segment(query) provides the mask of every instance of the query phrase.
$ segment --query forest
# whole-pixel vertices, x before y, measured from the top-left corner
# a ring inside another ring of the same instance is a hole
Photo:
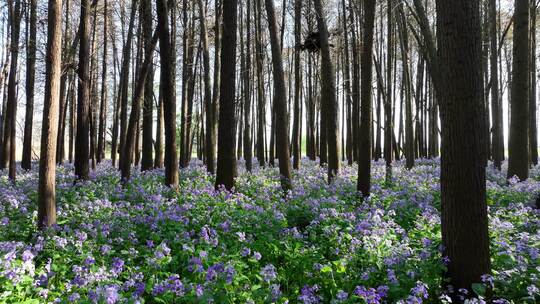
[[[77,303],[246,303],[307,304],[326,303],[411,303],[540,303],[540,166],[538,162],[538,0],[0,0],[0,304]]]

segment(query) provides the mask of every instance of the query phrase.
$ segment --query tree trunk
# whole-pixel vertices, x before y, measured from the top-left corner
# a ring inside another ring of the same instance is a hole
[[[35,73],[36,53],[36,43],[37,29],[36,25],[37,21],[37,0],[30,0],[29,35],[27,42],[26,83],[26,109],[22,159],[21,163],[21,167],[27,170],[31,170],[32,150],[32,142],[33,120],[34,96]]]
[[[257,116],[258,120],[257,127],[257,158],[261,167],[265,167],[265,157],[266,113],[265,109],[266,107],[266,103],[264,91],[264,78],[263,74],[264,56],[264,52],[262,40],[262,17],[261,0],[255,0],[256,8],[256,21],[256,63],[257,85],[257,95],[258,107]]]
[[[144,92],[143,117],[142,126],[142,148],[141,171],[149,170],[153,168],[153,114],[154,92],[153,90],[154,86],[154,76],[153,59],[149,61],[148,74],[146,77]],[[141,1],[141,14],[144,40],[145,42],[145,53],[151,48],[152,40],[152,7],[151,2],[145,1]]]
[[[251,21],[251,1],[247,1],[247,8],[246,25],[247,31],[245,57],[245,68],[243,78],[245,94],[244,95],[244,119],[243,152],[246,165],[246,170],[251,173],[252,170],[252,160],[253,154],[251,132],[252,132],[251,119],[251,84],[250,80],[251,72],[251,27],[250,29]]]
[[[75,174],[78,179],[88,180],[89,170],[89,158],[90,154],[89,145],[90,117],[90,71],[89,67],[90,53],[90,41],[89,37],[90,21],[89,10],[91,9],[90,0],[82,0],[79,31],[80,38],[78,78],[79,78],[77,117],[77,130],[75,146]]]
[[[7,104],[4,125],[4,135],[2,151],[2,158],[0,163],[0,169],[5,168],[9,161],[9,179],[15,182],[16,174],[16,133],[17,89],[17,74],[18,64],[19,46],[20,28],[22,9],[20,0],[16,0],[14,4],[12,0],[8,2],[9,18],[11,25],[11,63],[8,81],[7,94]]]
[[[301,51],[300,46],[302,43],[301,33],[302,21],[302,0],[295,0],[294,30],[295,42],[294,62],[295,84],[294,107],[293,133],[292,136],[293,164],[294,169],[298,170],[300,166],[301,140],[301,133],[300,122],[301,118],[300,114],[301,92],[302,83],[301,62]]]
[[[265,0],[265,4],[267,13],[272,56],[274,83],[274,93],[273,108],[275,115],[275,127],[277,154],[279,161],[279,165],[280,177],[282,189],[286,192],[292,189],[290,155],[288,133],[288,122],[286,98],[286,91],[282,60],[281,47],[278,38],[278,29],[273,0]]]
[[[482,281],[481,276],[490,273],[490,264],[485,169],[486,164],[485,123],[481,66],[482,47],[481,42],[480,8],[478,0],[462,0],[450,2],[445,0],[437,0],[437,18],[439,55],[441,74],[441,79],[445,85],[444,90],[438,93],[441,113],[442,129],[441,190],[443,256],[450,258],[446,275],[455,290],[465,288],[472,294],[472,284]]]
[[[206,22],[206,10],[204,6],[203,0],[198,0],[199,17],[200,25],[200,31],[203,53],[203,64],[204,72],[203,70],[204,88],[204,100],[206,117],[205,126],[206,130],[205,135],[205,159],[208,171],[208,172],[214,173],[215,151],[215,139],[213,130],[214,120],[214,115],[212,97],[212,91],[210,75],[210,57],[208,45],[208,40]]]
[[[358,164],[359,170],[357,190],[365,197],[370,197],[371,179],[371,152],[372,141],[371,137],[372,129],[372,80],[373,74],[372,67],[373,39],[375,12],[375,0],[367,0],[364,2],[365,24],[361,58],[361,114],[359,140],[359,153]]]
[[[158,39],[157,32],[150,40],[149,44],[146,45],[145,50],[145,58],[139,73],[139,78],[137,81],[132,103],[131,112],[126,137],[123,154],[125,157],[120,160],[121,173],[123,181],[125,182],[129,181],[131,173],[131,167],[133,160],[133,156],[138,148],[138,139],[137,132],[140,120],[141,104],[143,97],[145,98],[146,83],[148,76],[153,69],[152,65],[153,57],[153,52]]]
[[[56,163],[56,154],[58,123],[60,95],[60,90],[62,62],[62,0],[49,0],[48,9],[48,39],[46,57],[46,78],[41,141],[40,168],[39,167],[38,217],[38,227],[49,227],[56,224],[56,197],[55,193]]]
[[[529,45],[529,8],[530,0],[515,0],[515,6],[514,29],[513,40],[512,73],[510,107],[511,114],[510,119],[508,177],[509,178],[516,176],[522,181],[528,179],[529,175],[529,154],[528,139],[529,113],[529,77],[530,73],[529,60],[530,56]]]
[[[176,147],[176,97],[174,87],[175,75],[174,66],[172,63],[175,59],[173,56],[173,48],[171,44],[171,36],[168,19],[169,15],[169,10],[167,4],[167,0],[157,0],[158,26],[161,66],[160,84],[163,96],[163,106],[165,130],[165,184],[173,188],[178,187],[179,180],[178,169],[178,159]]]
[[[531,19],[530,36],[531,41],[530,70],[530,84],[529,107],[529,143],[531,164],[535,166],[538,164],[538,149],[537,116],[537,77],[536,70],[537,66],[536,53],[536,37],[537,31],[536,26],[537,8],[536,4],[531,5],[531,11],[530,15]]]
[[[104,0],[103,17],[104,26],[103,29],[103,48],[102,63],[103,65],[102,69],[101,98],[99,120],[98,140],[97,155],[97,162],[99,163],[105,158],[106,140],[106,135],[107,103],[107,67],[108,35],[107,37],[108,29],[108,5],[107,0]]]
[[[236,136],[235,116],[236,112],[235,108],[236,68],[235,70],[236,56],[237,26],[237,0],[223,1],[223,10],[222,41],[221,52],[221,63],[219,111],[218,149],[217,172],[215,187],[218,189],[222,186],[231,191],[234,186],[234,178],[236,171],[236,165],[235,148]]]
[[[123,59],[120,75],[120,83],[119,87],[120,91],[119,98],[119,104],[120,132],[119,134],[117,133],[115,137],[119,136],[119,147],[116,146],[116,139],[113,138],[113,145],[114,149],[113,153],[118,153],[116,150],[120,151],[120,159],[126,156],[122,154],[125,141],[125,137],[127,130],[127,122],[128,118],[127,114],[128,106],[129,75],[131,58],[131,49],[134,32],[135,15],[136,15],[138,1],[134,0],[132,4],[132,8],[126,43],[123,50],[122,61]],[[115,165],[116,155],[113,158],[113,166]]]
[[[394,41],[393,35],[394,15],[393,11],[395,8],[392,0],[387,0],[387,42],[387,64],[386,75],[387,89],[384,107],[385,116],[384,139],[384,155],[386,167],[386,172],[385,179],[387,184],[390,184],[392,179],[392,144],[393,133],[392,110],[393,89],[392,86],[392,77]]]
[[[329,37],[328,30],[324,16],[323,8],[321,0],[314,0],[314,5],[317,17],[318,28],[321,45],[321,97],[325,112],[321,113],[321,117],[325,116],[326,130],[322,129],[321,134],[325,133],[328,152],[328,178],[329,184],[339,174],[341,165],[340,158],[340,144],[339,121],[338,117],[339,109],[339,105],[337,100],[334,68],[330,54]]]

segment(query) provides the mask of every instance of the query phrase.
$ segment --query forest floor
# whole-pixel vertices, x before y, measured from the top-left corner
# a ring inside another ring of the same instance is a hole
[[[73,168],[69,165],[58,168],[58,226],[46,232],[38,232],[35,227],[38,176],[37,169],[19,175],[15,187],[8,180],[4,171],[0,178],[0,303],[353,303],[444,303],[446,291],[439,288],[446,258],[441,257],[439,165],[438,160],[419,160],[414,170],[406,171],[400,161],[395,164],[393,184],[384,184],[384,162],[375,162],[373,169],[373,195],[369,201],[361,202],[356,193],[356,167],[345,166],[340,177],[330,186],[326,184],[326,170],[313,162],[303,159],[300,171],[294,172],[294,189],[285,199],[280,189],[277,168],[255,168],[253,174],[247,174],[240,163],[236,191],[232,193],[214,191],[213,180],[196,160],[181,173],[181,189],[176,193],[163,186],[163,171],[159,170],[135,175],[130,183],[123,188],[118,173],[108,162],[99,166],[89,181],[74,186]],[[473,287],[481,297],[487,285],[493,285],[495,297],[502,303],[535,303],[540,300],[539,286],[540,274],[540,212],[533,208],[533,200],[540,192],[540,167],[533,168],[530,181],[506,184],[505,173],[496,171],[490,165],[487,177],[493,275]]]

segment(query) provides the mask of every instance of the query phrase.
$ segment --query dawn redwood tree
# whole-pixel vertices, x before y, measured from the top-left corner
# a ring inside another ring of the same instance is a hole
[[[78,179],[88,179],[89,171],[89,159],[90,153],[89,142],[90,120],[90,69],[89,65],[90,61],[90,40],[89,36],[90,24],[90,0],[81,0],[81,7],[79,33],[79,58],[78,77],[79,81],[78,94],[77,117],[77,130],[75,144],[75,174]]]
[[[234,177],[236,170],[235,146],[236,140],[235,102],[236,56],[237,26],[237,0],[225,0],[222,7],[223,11],[221,54],[220,91],[219,106],[218,139],[218,148],[217,171],[215,186],[217,190],[220,186],[224,186],[226,190],[231,190],[234,186]]]
[[[154,93],[153,89],[154,75],[153,60],[149,61],[148,73],[145,80],[143,110],[142,133],[142,148],[141,171],[149,170],[153,168],[153,113]],[[145,52],[151,51],[152,55],[155,49],[152,45],[152,1],[142,1],[140,5],[142,28],[145,46]],[[147,67],[143,66],[143,70]]]
[[[32,150],[33,115],[34,108],[35,74],[36,55],[37,17],[37,0],[29,0],[29,37],[27,37],[27,47],[26,70],[26,108],[25,121],[23,145],[23,151],[21,165],[22,169],[31,170]]]
[[[273,0],[265,0],[265,4],[268,20],[270,41],[272,54],[273,73],[274,81],[274,90],[273,109],[275,114],[276,124],[275,122],[277,151],[279,162],[280,179],[282,188],[286,192],[292,189],[292,182],[290,156],[288,132],[288,123],[286,93],[285,82],[282,61],[281,45],[278,35],[278,30]]]
[[[197,0],[199,12],[200,38],[202,43],[203,62],[204,96],[204,102],[206,114],[205,127],[205,159],[208,172],[212,173],[214,172],[215,152],[215,139],[213,130],[214,120],[214,115],[212,97],[212,86],[210,76],[210,57],[208,43],[208,36],[206,22],[206,9],[204,6],[203,0]]]
[[[536,37],[537,33],[537,5],[533,2],[530,8],[530,61],[530,83],[529,106],[529,137],[530,159],[531,165],[536,166],[538,163],[538,145],[537,116],[537,61],[536,57],[537,41]]]
[[[108,97],[107,92],[107,73],[108,37],[108,0],[104,0],[103,15],[103,48],[102,61],[101,90],[101,99],[99,115],[99,126],[98,135],[97,152],[96,159],[99,164],[105,157],[106,144],[107,112],[107,101]]]
[[[529,113],[529,58],[529,10],[530,0],[515,0],[514,26],[513,39],[512,73],[510,97],[510,124],[509,143],[508,179],[516,176],[522,181],[526,180],[529,176],[529,154],[528,139]]]
[[[148,80],[148,76],[153,69],[152,65],[154,49],[158,39],[158,35],[155,34],[145,48],[145,58],[141,68],[135,88],[128,125],[126,133],[126,139],[123,148],[122,154],[124,157],[120,159],[120,163],[121,175],[124,182],[129,181],[131,173],[131,166],[133,162],[133,158],[135,151],[137,148],[136,142],[138,137],[137,133],[138,126],[140,119],[142,98],[145,98],[145,91],[147,88],[146,83]]]
[[[372,89],[373,67],[372,55],[373,51],[375,10],[375,0],[366,0],[364,3],[364,11],[365,17],[364,33],[361,57],[361,113],[359,139],[358,147],[359,151],[358,156],[358,179],[357,190],[365,197],[369,197],[371,186],[371,172],[372,140],[371,136],[372,130]]]
[[[395,17],[394,11],[395,9],[393,0],[387,0],[387,49],[386,90],[386,97],[384,100],[384,110],[385,114],[384,125],[384,156],[386,167],[385,179],[387,184],[391,183],[392,177],[392,142],[393,132],[392,101],[393,97],[392,76],[394,49],[394,15]]]
[[[55,193],[56,163],[56,151],[58,124],[62,59],[62,0],[49,0],[48,7],[48,38],[46,56],[46,76],[41,143],[40,163],[39,172],[38,211],[38,227],[49,227],[56,224],[56,197]]]
[[[340,158],[341,152],[338,113],[339,115],[339,106],[337,98],[335,80],[335,73],[330,52],[328,27],[327,29],[324,12],[321,0],[314,0],[314,4],[318,28],[320,42],[321,60],[321,101],[324,105],[325,112],[321,112],[321,117],[325,116],[325,130],[321,128],[321,134],[325,133],[328,161],[328,181],[330,182],[339,174],[341,165]],[[323,142],[322,146],[326,145]]]
[[[243,155],[245,162],[247,171],[252,172],[252,156],[253,158],[252,140],[251,131],[252,133],[251,116],[252,99],[251,88],[251,49],[251,18],[252,2],[247,0],[246,33],[245,55],[244,66],[244,70],[242,75],[244,91],[244,103],[243,112],[244,116],[243,139]]]
[[[302,94],[301,90],[302,86],[301,59],[301,49],[300,47],[302,43],[301,33],[302,23],[302,0],[294,0],[294,34],[296,47],[294,54],[294,75],[295,80],[294,95],[294,113],[292,141],[293,159],[293,168],[298,170],[300,166],[301,140],[300,106]]]
[[[502,109],[499,94],[498,56],[499,53],[498,48],[497,14],[497,0],[489,0],[488,7],[489,24],[490,46],[490,77],[491,93],[492,125],[492,149],[491,153],[495,168],[501,170],[502,159],[501,150],[503,143],[501,140],[502,136],[502,122],[499,113],[502,113]]]
[[[486,172],[487,154],[485,142],[485,125],[482,72],[482,48],[479,0],[458,0],[454,1],[436,0],[438,34],[437,32],[438,51],[442,80],[445,86],[438,94],[441,113],[442,131],[441,177],[441,220],[442,226],[443,256],[448,257],[449,261],[445,275],[455,290],[462,288],[469,290],[472,295],[472,284],[482,282],[481,275],[490,274],[490,263],[486,187]]]
[[[172,52],[171,33],[169,27],[169,12],[167,0],[157,0],[158,31],[159,35],[159,41],[161,65],[160,84],[163,96],[163,107],[165,131],[165,153],[164,157],[165,167],[165,184],[173,188],[177,188],[179,183],[178,160],[176,145],[176,95],[174,89],[175,73],[172,62],[175,60]]]
[[[16,133],[17,87],[17,75],[19,48],[20,28],[22,9],[20,0],[8,1],[9,17],[11,28],[10,46],[11,58],[11,63],[9,73],[7,92],[7,104],[4,117],[4,129],[3,144],[1,152],[0,169],[4,169],[9,164],[9,179],[15,182],[16,174]]]

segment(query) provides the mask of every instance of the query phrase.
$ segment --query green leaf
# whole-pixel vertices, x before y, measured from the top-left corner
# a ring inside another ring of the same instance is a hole
[[[486,288],[484,284],[478,283],[474,283],[473,285],[472,283],[472,288],[475,293],[480,296],[485,296],[486,292]]]

